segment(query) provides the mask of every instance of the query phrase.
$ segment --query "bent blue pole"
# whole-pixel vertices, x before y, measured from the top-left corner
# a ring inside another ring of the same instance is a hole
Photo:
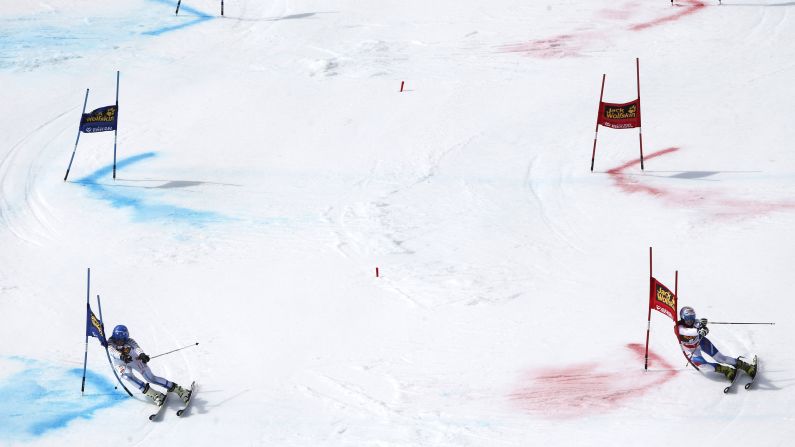
[[[84,366],[82,379],[81,392],[81,396],[84,392],[86,375],[87,361],[88,333],[88,329],[86,326],[84,361]],[[88,313],[90,308],[89,304],[90,290],[90,268],[88,268],[87,290],[86,315],[86,325],[88,325]]]
[[[72,154],[70,160],[64,179],[66,181],[75,156],[76,150],[79,142],[79,138],[81,131],[79,126],[75,146]],[[82,123],[82,118],[86,108],[88,95],[89,95],[89,89],[87,89],[86,92],[84,103],[81,115],[81,121]]]
[[[116,180],[116,168],[117,138],[119,120],[118,116],[119,112],[118,102],[119,90],[119,78],[121,72],[117,71],[116,96],[116,129],[114,129],[114,141],[113,164],[113,179]]]
[[[107,342],[104,346],[108,360],[115,377],[119,383],[131,398],[133,395],[121,380],[116,371],[113,365],[109,352]],[[102,316],[101,303],[100,296],[97,294],[98,308],[100,316],[100,325],[102,329],[103,335],[105,334],[104,324],[104,320]]]

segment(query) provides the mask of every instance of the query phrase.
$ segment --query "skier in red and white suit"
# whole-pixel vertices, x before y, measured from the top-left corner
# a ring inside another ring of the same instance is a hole
[[[753,377],[756,372],[756,367],[745,362],[741,359],[723,355],[713,343],[706,337],[709,331],[706,318],[697,320],[695,311],[692,307],[686,306],[680,310],[680,318],[676,326],[676,332],[679,339],[681,348],[690,361],[702,371],[712,371],[724,374],[728,380],[732,381],[735,377],[737,367]],[[702,355],[707,354],[718,363],[708,362]]]

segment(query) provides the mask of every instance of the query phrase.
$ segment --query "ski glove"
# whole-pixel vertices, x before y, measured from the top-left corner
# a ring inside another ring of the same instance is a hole
[[[150,357],[144,353],[141,353],[138,357],[138,359],[142,361],[145,365],[150,359]]]
[[[120,359],[126,363],[130,363],[132,361],[132,357],[127,353],[123,353],[120,355]]]
[[[700,325],[703,326],[707,326],[708,321],[707,318],[701,318],[700,321]]]
[[[702,337],[706,337],[709,331],[709,329],[708,328],[704,326],[698,330],[699,335]]]

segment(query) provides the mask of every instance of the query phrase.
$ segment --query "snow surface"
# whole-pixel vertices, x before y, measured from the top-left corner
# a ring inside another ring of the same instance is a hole
[[[0,341],[0,445],[55,445],[502,446],[555,445],[789,445],[795,436],[792,277],[795,218],[795,126],[791,125],[795,100],[795,3],[779,0],[678,1],[651,1],[386,0],[226,1],[224,19],[215,0],[185,0],[177,18],[172,0],[44,0],[0,3]],[[188,417],[176,418],[176,398],[160,423],[146,420],[152,405],[120,393],[97,340],[90,340],[86,394],[81,396],[86,268],[92,267],[92,308],[101,294],[106,327],[125,323],[150,356],[196,342],[201,345],[151,361],[154,371],[183,385],[197,379],[201,386]],[[728,355],[759,354],[763,362],[757,389],[722,394],[723,381],[687,368],[664,315],[652,315],[650,370],[643,372],[650,245],[655,248],[654,275],[671,288],[678,269],[680,301],[714,321],[775,322],[775,326],[713,326],[709,337]],[[637,131],[601,129],[594,173],[588,170],[601,75],[606,72],[605,101],[622,102],[635,98],[635,57],[640,57],[645,172],[638,165]],[[82,134],[68,183],[62,181],[73,147],[85,88],[91,88],[87,110],[114,103],[115,70],[121,70],[117,180],[111,179],[112,133]]]

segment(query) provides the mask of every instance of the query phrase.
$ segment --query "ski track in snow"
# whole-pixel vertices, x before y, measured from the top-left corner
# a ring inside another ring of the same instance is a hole
[[[560,228],[560,224],[552,221],[549,213],[546,208],[545,202],[539,194],[534,185],[534,176],[532,175],[534,163],[534,160],[530,160],[525,175],[524,182],[529,192],[528,200],[533,202],[534,207],[538,209],[538,214],[548,229],[553,232],[555,236],[563,242],[569,247],[581,253],[583,252],[579,243],[575,242],[572,238],[565,233],[563,228]],[[559,176],[556,181],[560,182]]]
[[[38,190],[37,181],[40,174],[40,169],[37,163],[49,144],[58,138],[60,134],[48,135],[46,141],[41,141],[43,131],[68,114],[72,110],[66,110],[49,119],[30,132],[12,146],[0,162],[0,219],[17,238],[35,245],[41,245],[43,241],[51,239],[57,230],[51,223],[52,217],[48,210],[49,206]],[[25,178],[20,178],[19,171],[10,170],[14,164],[24,165],[28,168],[23,171]],[[21,196],[19,189],[20,184],[24,185]],[[28,146],[33,146],[32,151]]]

